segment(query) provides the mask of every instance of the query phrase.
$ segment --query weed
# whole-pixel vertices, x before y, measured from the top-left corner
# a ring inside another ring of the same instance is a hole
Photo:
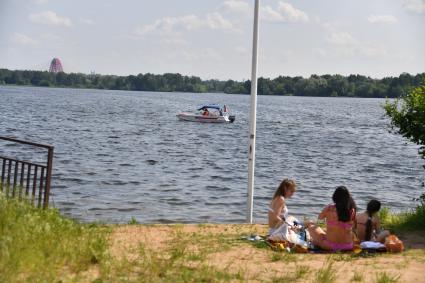
[[[353,276],[351,280],[351,282],[362,282],[364,278],[363,276],[364,275],[360,273],[356,271],[355,271]]]
[[[138,222],[136,218],[132,216],[129,222],[128,223],[128,224],[133,225],[139,224],[138,223]]]
[[[298,265],[297,267],[296,265],[295,278],[296,279],[301,279],[305,277],[308,273],[310,269],[308,266]]]
[[[292,273],[288,273],[283,275],[278,275],[271,278],[271,282],[292,282],[297,281],[304,278],[307,274],[309,270],[309,267],[305,266],[297,266],[296,269],[295,273],[291,274]]]
[[[400,275],[394,276],[392,276],[386,273],[387,272],[377,273],[375,283],[395,283],[399,281]]]
[[[335,281],[336,279],[336,272],[334,268],[333,267],[333,263],[332,259],[329,259],[328,257],[328,259],[324,264],[322,268],[317,272],[316,277],[314,282],[317,283],[330,283]]]

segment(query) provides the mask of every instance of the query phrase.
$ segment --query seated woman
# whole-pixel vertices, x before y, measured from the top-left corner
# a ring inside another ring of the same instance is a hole
[[[336,187],[336,189],[332,197],[334,204],[331,204],[325,207],[318,217],[318,219],[326,219],[326,232],[318,226],[312,225],[308,229],[313,244],[325,250],[332,251],[353,250],[353,226],[356,215],[356,205],[347,188],[343,186]]]
[[[275,241],[286,240],[291,241],[296,235],[291,234],[295,234],[288,226],[288,210],[285,201],[291,197],[295,192],[297,187],[295,181],[288,179],[284,179],[276,190],[275,192],[269,208],[268,209],[269,238],[270,240]]]
[[[361,242],[366,241],[372,241],[384,243],[386,237],[390,234],[389,231],[383,230],[385,231],[380,231],[380,222],[379,218],[376,214],[380,211],[381,203],[377,200],[371,200],[367,205],[367,209],[365,212],[357,214],[356,220],[357,224],[357,236]]]

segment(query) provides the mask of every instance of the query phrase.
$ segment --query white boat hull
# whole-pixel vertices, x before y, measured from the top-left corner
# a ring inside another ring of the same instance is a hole
[[[228,123],[232,122],[228,115],[222,116],[212,116],[214,115],[207,116],[196,114],[186,112],[182,112],[182,113],[177,114],[178,119],[185,121],[197,122],[206,123]]]

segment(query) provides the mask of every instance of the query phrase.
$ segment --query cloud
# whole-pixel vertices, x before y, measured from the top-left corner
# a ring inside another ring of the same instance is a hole
[[[313,48],[312,51],[315,56],[326,57],[327,57],[328,53],[325,49],[321,48]]]
[[[235,31],[239,31],[233,24],[233,23],[226,19],[220,14],[217,12],[207,14],[203,17],[199,17],[195,15],[188,15],[180,17],[167,17],[156,20],[152,25],[146,25],[141,27],[136,30],[136,34],[141,35],[145,35],[151,33],[157,32],[166,33],[172,33],[176,31],[186,30],[189,31],[205,29],[218,30]]]
[[[211,48],[204,48],[200,50],[193,50],[189,51],[187,50],[183,50],[180,52],[182,53],[178,52],[174,55],[180,56],[189,62],[198,62],[203,61],[205,62],[206,60],[211,61],[218,62],[223,61],[223,56],[220,54],[215,50]]]
[[[32,0],[33,3],[38,4],[44,4],[48,2],[48,0]]]
[[[332,53],[338,55],[350,56],[361,55],[368,58],[380,56],[388,54],[385,48],[381,46],[375,46],[374,44],[366,43],[361,43],[348,32],[339,32],[333,31],[326,39],[328,43],[330,43],[333,48]],[[319,52],[323,56],[327,56],[329,52]]]
[[[280,1],[276,10],[269,6],[263,6],[261,9],[261,14],[262,12],[261,18],[267,21],[274,22],[289,22],[293,23],[298,22],[308,22],[309,18],[307,14],[301,10],[297,9],[290,4],[285,2]]]
[[[31,22],[36,23],[50,25],[60,26],[71,27],[72,23],[70,19],[68,18],[58,16],[55,12],[51,11],[47,11],[37,14],[31,14],[30,17]]]
[[[225,19],[224,19],[222,15],[216,12],[215,13],[211,13],[206,16],[206,24],[208,28],[213,29],[233,30],[235,29],[232,23],[229,21]]]
[[[407,9],[410,12],[414,13],[421,14],[425,13],[425,0],[403,0],[403,7]]]
[[[94,21],[90,19],[86,19],[80,18],[80,22],[84,24],[91,25],[95,24],[95,23]]]
[[[236,46],[235,48],[234,46],[234,51],[239,54],[244,55],[250,54],[249,53],[248,49],[244,46]]]
[[[227,12],[238,13],[247,14],[251,11],[251,7],[250,6],[246,1],[238,0],[227,0],[223,2],[224,3],[220,6],[220,10]]]
[[[38,45],[38,41],[26,35],[18,33],[14,33],[10,39],[12,43],[29,46],[34,46]]]
[[[373,24],[391,24],[396,23],[398,22],[397,18],[391,15],[371,15],[368,17],[368,21]]]
[[[352,36],[352,35],[347,32],[332,32],[330,36],[327,39],[327,41],[335,45],[346,46],[353,45],[357,44],[357,40],[355,40]]]

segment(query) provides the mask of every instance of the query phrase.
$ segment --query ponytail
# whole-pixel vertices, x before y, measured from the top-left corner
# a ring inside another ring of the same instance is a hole
[[[366,241],[370,241],[372,236],[372,215],[380,210],[381,204],[378,200],[372,200],[368,203],[367,208],[368,219],[365,225],[366,226],[365,235],[365,239]]]
[[[335,204],[337,212],[338,220],[342,222],[347,222],[351,220],[352,220],[352,214],[353,208],[355,212],[355,203],[350,194],[348,190],[345,186],[340,186],[338,187],[337,187],[332,197],[333,200]]]
[[[368,211],[367,210],[368,217],[367,221],[365,225],[366,226],[365,235],[365,241],[370,241],[372,234],[372,214]]]

